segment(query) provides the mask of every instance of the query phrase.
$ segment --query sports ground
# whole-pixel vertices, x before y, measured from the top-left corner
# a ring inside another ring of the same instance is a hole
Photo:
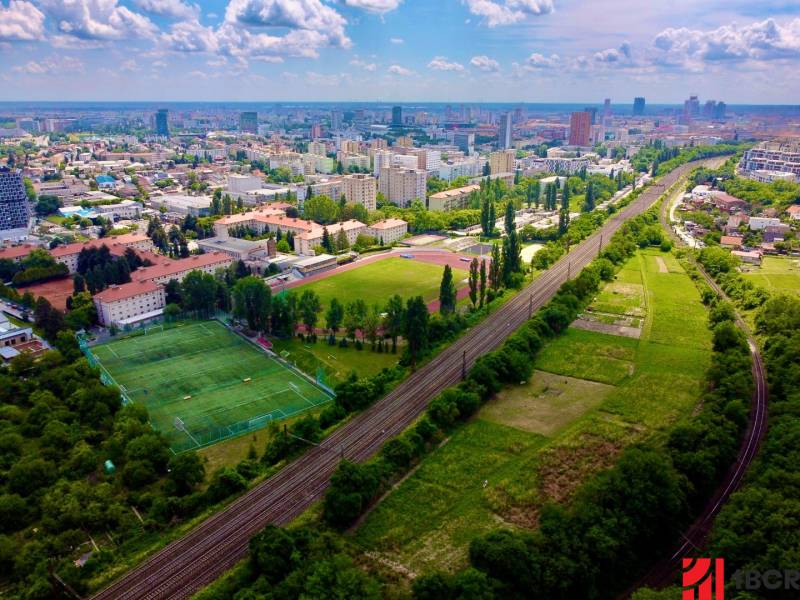
[[[272,421],[285,418],[329,401],[332,397],[322,389],[216,321],[181,323],[169,328],[154,327],[141,334],[92,347],[91,351],[101,365],[132,402],[140,403],[147,407],[153,427],[165,435],[175,452],[209,445],[228,437],[260,428]]]

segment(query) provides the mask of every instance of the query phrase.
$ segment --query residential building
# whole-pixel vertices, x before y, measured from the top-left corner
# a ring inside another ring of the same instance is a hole
[[[513,173],[515,169],[516,151],[514,150],[500,150],[489,154],[489,162],[490,174],[495,175],[501,173]]]
[[[501,116],[498,131],[498,149],[502,150],[512,148],[512,119],[510,113],[505,113]]]
[[[123,256],[126,250],[130,248],[140,252],[152,253],[153,245],[149,237],[143,234],[130,233],[118,236],[96,239],[59,246],[50,250],[50,254],[58,262],[67,265],[70,274],[77,272],[79,255],[81,250],[106,246],[114,256]]]
[[[351,154],[358,154],[361,152],[360,143],[358,140],[345,139],[341,141],[339,149],[343,152]],[[382,141],[385,143],[385,140],[379,140]]]
[[[240,113],[239,120],[239,128],[240,132],[245,133],[258,134],[258,116],[256,111],[249,111]]]
[[[0,246],[0,260],[8,260],[17,263],[19,263],[34,250],[42,247],[31,244],[20,244],[22,245]]]
[[[570,119],[569,142],[570,146],[589,146],[592,121],[590,112],[585,111],[573,112]]]
[[[771,183],[775,181],[786,181],[792,183],[797,183],[798,177],[793,173],[789,172],[765,170],[761,169],[757,169],[747,173],[749,178],[756,181],[766,183]]]
[[[741,251],[733,250],[731,253],[732,256],[739,258],[742,262],[758,266],[761,264],[762,257],[762,253],[758,251]]]
[[[164,258],[159,262],[151,266],[139,268],[132,275],[133,281],[143,281],[147,280],[165,284],[171,280],[181,282],[186,275],[193,271],[201,271],[213,275],[217,269],[226,267],[233,263],[233,259],[227,254],[215,251],[203,254],[193,255],[183,259],[175,260]]]
[[[344,176],[341,186],[341,192],[349,203],[358,204],[370,211],[376,209],[377,181],[373,176],[364,174],[354,174]]]
[[[4,348],[17,346],[26,343],[33,339],[32,327],[18,326],[10,322],[4,313],[0,312],[0,347]]]
[[[106,326],[123,326],[133,324],[140,321],[145,317],[153,318],[161,314],[165,305],[165,294],[164,287],[151,280],[143,280],[109,287],[95,295],[93,299],[97,312],[99,324]]]
[[[408,228],[407,224],[404,220],[393,218],[389,218],[372,224],[366,228],[366,234],[375,238],[382,245],[390,245],[403,238],[407,234]]]
[[[719,191],[715,191],[710,194],[711,201],[715,207],[725,212],[746,210],[749,206],[747,202],[724,192]]]
[[[4,241],[10,241],[14,242],[26,239],[28,235],[31,216],[29,204],[21,171],[5,168],[1,168],[0,173],[0,244]]]
[[[474,153],[475,135],[474,133],[460,132],[458,131],[453,134],[453,144],[466,155],[470,155]]]
[[[327,146],[324,142],[318,141],[311,141],[308,145],[308,154],[320,156],[327,156]]]
[[[417,169],[410,169],[394,167],[384,167],[381,171],[379,182],[379,190],[387,200],[401,207],[410,206],[413,201],[418,199],[424,202],[426,195],[427,172]]]
[[[335,240],[340,231],[344,231],[348,240],[348,244],[352,246],[356,241],[359,234],[366,233],[367,226],[365,224],[355,220],[349,220],[340,223],[324,226],[314,223],[312,228],[295,236],[294,240],[295,250],[299,255],[312,256],[316,254],[316,248],[321,246],[324,234],[326,228],[331,239]]]
[[[763,217],[750,217],[749,222],[749,229],[753,231],[762,230],[768,227],[773,226],[777,226],[781,223],[779,218]]]
[[[264,182],[263,178],[257,176],[237,174],[232,173],[228,175],[227,182],[227,189],[232,193],[244,193],[262,188]]]
[[[792,140],[779,140],[763,142],[744,152],[739,168],[743,175],[749,176],[752,172],[760,170],[767,171],[776,171],[784,173],[791,173],[800,178],[800,142]]]
[[[396,154],[392,154],[391,165],[394,167],[399,167],[409,169],[419,169],[419,161],[416,155]]]
[[[370,170],[371,162],[369,156],[360,154],[352,154],[346,153],[339,151],[337,158],[342,165],[344,171],[348,171],[352,167],[362,170]]]
[[[428,199],[428,209],[432,211],[448,211],[468,208],[471,194],[478,191],[480,187],[479,185],[470,185],[440,192],[430,195]]]

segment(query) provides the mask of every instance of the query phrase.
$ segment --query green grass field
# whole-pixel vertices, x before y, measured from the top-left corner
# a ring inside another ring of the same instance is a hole
[[[350,371],[355,371],[360,377],[368,377],[376,374],[386,367],[391,367],[397,364],[403,347],[399,347],[396,354],[373,352],[367,342],[363,350],[357,350],[351,343],[345,348],[337,346],[330,346],[322,335],[319,340],[314,344],[309,344],[297,338],[289,340],[273,340],[275,353],[285,351],[290,352],[286,360],[304,372],[315,377],[319,368],[323,369],[327,383],[331,386],[345,379]]]
[[[330,395],[216,321],[182,323],[172,328],[153,328],[145,335],[124,338],[90,348],[95,356],[131,400],[147,407],[153,426],[165,435],[175,451],[205,446],[229,436],[250,431],[329,401]],[[183,421],[185,432],[176,427],[176,417]]]
[[[758,267],[748,267],[743,276],[772,292],[782,292],[800,294],[800,260],[796,258],[767,256],[763,258],[762,265]]]
[[[416,260],[397,258],[384,259],[295,288],[299,294],[306,289],[311,289],[319,295],[323,306],[327,306],[333,297],[345,304],[361,298],[369,305],[377,304],[383,306],[392,295],[398,294],[405,299],[421,294],[427,303],[438,298],[439,288],[444,267]],[[454,269],[454,279],[457,287],[462,287],[462,282],[467,276],[467,270]]]
[[[627,263],[613,283],[599,293],[596,299],[615,304],[619,310],[631,308],[627,299],[613,297],[622,285],[640,286],[635,295],[647,312],[641,340],[572,328],[544,348],[535,361],[536,372],[526,384],[504,390],[427,459],[373,510],[353,537],[360,546],[419,574],[435,569],[453,571],[466,565],[468,544],[478,534],[501,527],[535,529],[544,502],[568,502],[583,481],[593,473],[611,466],[624,447],[650,436],[659,436],[678,419],[690,415],[703,391],[705,373],[710,361],[710,337],[698,291],[671,255],[645,249]]]

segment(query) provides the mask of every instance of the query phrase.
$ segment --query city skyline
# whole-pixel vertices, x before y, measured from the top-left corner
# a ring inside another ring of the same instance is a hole
[[[591,3],[566,0],[448,0],[434,5],[418,0],[213,0],[200,2],[137,0],[0,0],[0,54],[6,66],[0,77],[0,100],[283,101],[577,102],[611,97],[615,104],[632,103],[634,96],[645,96],[651,103],[680,103],[691,94],[726,100],[730,104],[790,104],[800,90],[800,7],[777,1],[760,2],[757,10],[744,1],[705,3],[701,8],[686,0],[663,6],[643,6],[625,1]],[[610,24],[598,32],[596,22]]]

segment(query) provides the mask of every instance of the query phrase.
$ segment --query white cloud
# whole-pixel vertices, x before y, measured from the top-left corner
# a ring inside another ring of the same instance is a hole
[[[654,38],[652,59],[656,64],[681,67],[693,71],[702,71],[706,63],[753,60],[754,61],[766,61],[800,57],[800,19],[795,19],[782,25],[770,19],[739,27],[735,24],[723,26],[710,31],[668,28]]]
[[[309,85],[332,87],[340,85],[343,81],[348,79],[345,75],[337,74],[323,74],[316,72],[310,71],[305,73],[305,80]]]
[[[528,16],[538,16],[548,14],[554,11],[553,0],[497,0],[462,0],[467,6],[470,13],[483,18],[489,27],[509,25],[525,20]]]
[[[596,52],[593,57],[596,62],[605,63],[622,63],[631,60],[631,47],[628,42],[624,42],[617,48],[611,48]]]
[[[428,65],[428,68],[433,70],[444,71],[462,72],[465,70],[463,65],[459,63],[450,61],[445,57],[441,56],[437,56],[432,59]]]
[[[147,17],[118,4],[116,0],[39,0],[41,7],[55,21],[59,32],[84,40],[115,40],[133,38],[154,38],[158,31],[157,26]]]
[[[391,38],[390,39],[390,43],[397,45],[405,44],[404,43],[404,39],[402,38],[397,37],[393,37]]]
[[[30,2],[19,0],[10,0],[7,8],[0,2],[0,41],[31,41],[43,39],[44,34],[44,14]]]
[[[524,68],[531,70],[550,69],[558,67],[561,61],[560,57],[556,54],[552,54],[551,56],[547,57],[539,53],[532,53],[524,62]]]
[[[404,77],[413,75],[414,71],[397,64],[393,64],[388,68],[388,72],[393,75],[396,75]]]
[[[225,19],[227,24],[252,28],[287,28],[291,31],[313,32],[318,40],[324,40],[325,44],[347,48],[353,45],[345,33],[346,19],[334,9],[317,0],[231,0],[226,10]],[[278,36],[268,36],[272,38],[282,39]],[[308,35],[306,41],[312,41]]]
[[[147,12],[167,17],[183,19],[197,19],[200,13],[200,7],[196,4],[189,4],[180,0],[134,0],[134,4],[141,9]]]
[[[359,8],[372,13],[383,14],[397,9],[403,0],[343,0],[345,5],[356,8]]]
[[[479,70],[486,72],[496,72],[500,70],[500,66],[498,62],[485,55],[473,56],[470,61],[470,65]]]
[[[203,26],[195,20],[191,21],[185,21],[173,24],[169,33],[162,34],[162,41],[169,50],[192,53],[195,52],[215,52],[218,47],[217,37],[212,28]]]
[[[135,72],[140,70],[140,69],[137,63],[134,59],[130,59],[123,62],[120,66],[120,70],[127,72]]]
[[[374,72],[377,68],[377,64],[373,62],[367,62],[357,57],[355,57],[350,61],[350,65],[357,67],[370,72]]]
[[[65,72],[79,72],[83,71],[84,67],[83,63],[78,58],[69,56],[58,56],[54,55],[38,61],[31,61],[13,68],[14,71],[30,75],[55,75]]]

